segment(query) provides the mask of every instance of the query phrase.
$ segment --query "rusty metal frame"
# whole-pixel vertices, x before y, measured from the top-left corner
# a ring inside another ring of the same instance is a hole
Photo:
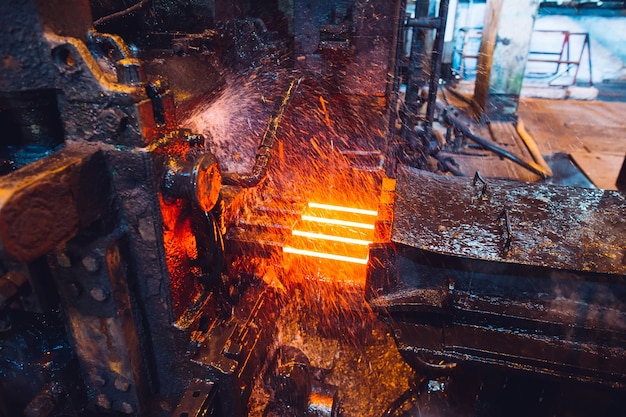
[[[553,73],[549,75],[551,79],[547,84],[551,86],[570,86],[576,84],[581,64],[583,60],[585,49],[587,50],[589,69],[589,86],[593,86],[592,71],[591,48],[589,34],[585,32],[575,32],[555,30],[535,30],[534,33],[559,34],[563,35],[563,39],[561,47],[558,52],[544,51],[530,51],[529,54],[528,62],[532,62],[555,63],[556,67]],[[572,37],[583,37],[583,42],[578,59],[571,59],[571,44],[570,42]],[[569,74],[573,66],[575,69],[573,78],[571,84],[554,84],[554,81],[562,77],[566,74]],[[532,55],[543,55],[558,56],[558,58],[551,59],[547,58],[532,58]],[[560,71],[562,65],[566,66],[565,71]]]

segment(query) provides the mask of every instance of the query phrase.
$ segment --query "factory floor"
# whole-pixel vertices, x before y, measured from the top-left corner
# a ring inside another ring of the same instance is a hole
[[[564,155],[568,154],[573,162],[596,187],[604,189],[616,189],[615,183],[626,154],[626,102],[556,100],[529,98],[522,98],[519,103],[518,114],[528,132],[534,139],[544,157],[557,154]]]

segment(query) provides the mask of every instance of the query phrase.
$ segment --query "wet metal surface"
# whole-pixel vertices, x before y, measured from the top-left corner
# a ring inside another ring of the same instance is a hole
[[[396,283],[370,304],[378,308],[384,307],[391,318],[399,349],[414,369],[433,368],[432,363],[467,365],[505,369],[526,374],[624,390],[625,332],[624,238],[624,196],[615,192],[487,179],[477,174],[474,179],[441,176],[401,167],[397,179],[392,236],[394,251],[390,259],[389,282]]]
[[[467,178],[445,177],[401,166],[398,173],[392,241],[433,252],[477,259],[562,269],[590,271],[612,274],[626,274],[626,196],[618,192],[599,190],[531,184],[491,179],[487,180],[487,186]],[[508,226],[501,220],[508,217]]]

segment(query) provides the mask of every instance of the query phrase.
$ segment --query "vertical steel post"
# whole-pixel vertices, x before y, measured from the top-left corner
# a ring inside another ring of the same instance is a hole
[[[438,17],[440,21],[440,24],[436,31],[436,36],[431,59],[431,72],[430,76],[428,100],[426,115],[425,128],[428,135],[431,132],[435,109],[440,75],[441,75],[441,65],[443,54],[445,30],[449,6],[449,0],[441,0],[440,4]]]

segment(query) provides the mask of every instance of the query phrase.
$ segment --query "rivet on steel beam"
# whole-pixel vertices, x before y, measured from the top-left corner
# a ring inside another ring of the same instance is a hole
[[[57,264],[61,267],[66,268],[70,268],[71,266],[71,261],[67,254],[64,252],[59,250],[55,252]]]
[[[109,294],[108,290],[104,288],[99,286],[95,286],[90,290],[90,294],[93,299],[97,301],[102,302],[108,299],[109,295]]]
[[[107,384],[107,380],[106,376],[103,375],[94,370],[94,371],[90,372],[89,376],[91,381],[92,381],[95,386],[102,387],[106,385]]]
[[[117,409],[123,413],[127,414],[131,414],[135,411],[133,406],[130,403],[126,402],[122,402]]]
[[[130,388],[130,384],[128,380],[124,377],[120,376],[115,379],[114,384],[115,388],[120,391],[125,392],[127,392]]]
[[[99,394],[96,399],[96,402],[98,406],[104,409],[110,409],[111,407],[111,403],[107,396],[103,394]]]
[[[82,264],[87,271],[92,272],[97,272],[100,268],[101,264],[99,260],[99,259],[92,255],[88,255],[82,259]]]

